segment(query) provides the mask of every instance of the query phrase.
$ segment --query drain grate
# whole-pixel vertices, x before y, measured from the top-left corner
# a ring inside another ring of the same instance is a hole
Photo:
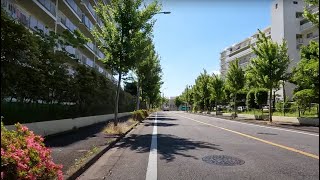
[[[206,156],[202,158],[203,161],[209,164],[211,164],[223,166],[230,166],[241,165],[245,163],[246,162],[238,158],[230,156],[224,155],[209,155],[211,156]]]

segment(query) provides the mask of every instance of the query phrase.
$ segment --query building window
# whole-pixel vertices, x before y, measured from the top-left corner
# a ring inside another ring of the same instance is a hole
[[[307,36],[307,38],[312,38],[313,37],[313,33],[308,33]]]
[[[303,13],[301,12],[296,12],[296,18],[300,18],[303,17]]]
[[[297,1],[293,1],[293,4],[298,4],[298,2]]]

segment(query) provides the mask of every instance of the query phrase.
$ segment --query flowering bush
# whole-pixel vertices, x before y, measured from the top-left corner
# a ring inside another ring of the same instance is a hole
[[[52,161],[50,149],[46,148],[43,142],[44,139],[40,136],[36,135],[31,131],[29,131],[27,127],[23,126],[19,123],[15,125],[17,130],[15,131],[10,131],[5,128],[1,121],[1,179],[7,179],[40,180],[63,179],[62,170],[62,165],[57,165]]]

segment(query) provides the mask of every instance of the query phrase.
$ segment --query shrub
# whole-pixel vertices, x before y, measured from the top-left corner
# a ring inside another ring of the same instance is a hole
[[[249,109],[256,108],[257,104],[256,106],[255,99],[255,89],[250,90],[247,94],[246,99],[246,105],[248,108]]]
[[[287,97],[285,102],[283,104],[283,101],[280,101],[275,104],[276,110],[276,111],[281,112],[283,112],[283,108],[284,108],[285,112],[289,112],[290,107],[290,103],[288,101],[289,98]]]
[[[300,91],[299,91],[294,94],[293,98],[296,102],[299,107],[301,112],[302,112],[303,115],[305,111],[305,110],[312,105],[311,104],[311,103],[314,97],[314,91],[311,89],[305,89]]]
[[[62,170],[62,165],[58,165],[53,162],[51,157],[51,153],[50,149],[46,148],[43,142],[43,137],[36,135],[26,127],[20,124],[16,124],[16,131],[10,131],[5,128],[1,121],[1,179],[30,179],[34,180],[39,179],[43,180],[58,179],[63,179]]]
[[[148,114],[147,110],[137,110],[133,112],[132,113],[133,119],[137,121],[141,121],[140,122],[145,119],[148,115]]]
[[[261,109],[263,104],[267,104],[268,96],[268,90],[263,88],[258,88],[257,90],[256,88],[255,95],[255,100],[256,104],[260,106]]]

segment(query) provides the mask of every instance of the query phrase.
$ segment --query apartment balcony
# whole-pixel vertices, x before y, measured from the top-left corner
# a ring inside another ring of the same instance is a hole
[[[89,17],[92,22],[97,22],[97,15],[95,11],[94,12],[94,8],[90,2],[91,1],[85,0],[75,0],[75,2],[79,4],[79,6],[84,14],[88,17]],[[91,2],[93,2],[92,0]]]
[[[25,9],[32,14],[43,23],[50,28],[54,29],[54,25],[56,20],[56,6],[52,1],[48,0],[28,0],[30,1],[22,0],[16,0],[17,4]],[[16,1],[12,1],[10,2],[14,2]]]
[[[81,22],[79,24],[79,28],[80,30],[84,35],[92,40],[94,40],[94,38],[91,32],[92,31],[94,26],[93,24],[87,16],[84,15],[86,14],[83,14],[81,20]]]
[[[300,31],[303,32],[309,30],[313,27],[315,26],[310,22],[306,22],[308,23],[305,23],[301,25],[300,26]]]
[[[77,25],[78,22],[81,22],[82,14],[83,14],[81,10],[74,0],[63,0],[63,3],[59,3],[59,9],[73,22]]]
[[[225,60],[227,62],[229,62],[237,58],[239,58],[253,53],[252,49],[249,47],[244,50],[240,52],[235,54],[235,55],[227,57]]]
[[[320,12],[319,11],[319,7],[317,6],[309,6],[308,5],[307,10],[313,14]]]
[[[58,32],[63,32],[64,30],[68,30],[73,33],[75,29],[76,31],[77,27],[77,26],[71,22],[71,20],[64,15],[60,10],[58,13]]]
[[[240,47],[239,48],[234,50],[229,53],[229,57],[230,57],[242,52],[243,51],[248,50],[246,49],[250,49],[250,43],[248,43],[244,46]]]

